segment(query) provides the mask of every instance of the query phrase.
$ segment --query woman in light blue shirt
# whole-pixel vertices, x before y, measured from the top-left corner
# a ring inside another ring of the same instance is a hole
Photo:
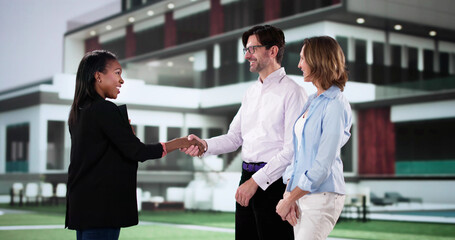
[[[350,137],[350,130],[352,123],[352,115],[349,103],[342,93],[348,78],[345,66],[345,58],[342,50],[338,43],[331,37],[324,36],[305,39],[300,55],[300,59],[298,67],[302,70],[305,82],[311,82],[317,87],[317,92],[310,96],[294,126],[294,143],[295,153],[294,160],[284,173],[283,180],[288,184],[282,200],[277,205],[277,213],[284,219],[294,226],[295,239],[326,239],[332,230],[341,213],[344,203],[345,185],[343,173],[343,165],[340,155],[341,149]]]

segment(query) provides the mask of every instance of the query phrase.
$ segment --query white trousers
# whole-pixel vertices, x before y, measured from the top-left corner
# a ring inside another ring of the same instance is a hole
[[[300,217],[295,227],[294,225],[294,234],[296,240],[325,240],[333,229],[343,209],[345,196],[334,193],[325,192],[323,193],[309,194],[304,196],[297,201],[300,212]]]

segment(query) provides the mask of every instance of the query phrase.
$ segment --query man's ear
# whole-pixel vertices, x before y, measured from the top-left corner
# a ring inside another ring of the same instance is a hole
[[[279,48],[275,45],[273,46],[269,49],[270,51],[271,57],[276,58],[277,54],[278,54]]]

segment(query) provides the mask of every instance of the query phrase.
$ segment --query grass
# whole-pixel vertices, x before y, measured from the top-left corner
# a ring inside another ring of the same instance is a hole
[[[429,239],[436,240],[455,240],[455,225],[451,224],[420,223],[385,221],[370,221],[365,223],[354,221],[340,221],[330,235],[330,237],[379,240],[385,239],[408,240],[425,240]],[[181,239],[192,240],[217,239],[221,240],[234,239],[234,233],[214,232],[184,229],[171,226],[153,225],[141,225],[121,229],[120,239]],[[234,213],[229,213],[207,212],[201,211],[193,212],[189,211],[173,212],[160,212],[142,211],[139,217],[141,221],[199,225],[234,229]],[[65,206],[24,206],[12,208],[16,210],[27,210],[32,212],[24,214],[10,214],[0,215],[0,226],[27,225],[64,225]],[[0,230],[0,239],[75,239],[75,232],[65,229],[44,229],[40,230]],[[4,204],[0,204],[0,208],[11,209],[10,205]]]

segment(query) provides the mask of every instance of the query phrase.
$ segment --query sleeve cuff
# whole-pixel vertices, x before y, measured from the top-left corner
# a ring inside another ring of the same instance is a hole
[[[273,182],[268,177],[261,169],[252,176],[252,177],[254,180],[262,190],[266,190]]]
[[[300,180],[298,184],[298,187],[303,190],[305,191],[312,192],[312,183],[310,179],[309,180],[305,173],[305,175],[300,179]]]
[[[208,155],[214,155],[210,150],[212,149],[213,151],[215,144],[215,142],[210,139],[203,139],[206,143],[207,144],[207,148],[203,155],[205,156]],[[209,147],[210,145],[211,147],[211,148]]]
[[[161,142],[162,148],[163,148],[163,152],[161,157],[163,157],[167,155],[167,152],[165,143]]]

